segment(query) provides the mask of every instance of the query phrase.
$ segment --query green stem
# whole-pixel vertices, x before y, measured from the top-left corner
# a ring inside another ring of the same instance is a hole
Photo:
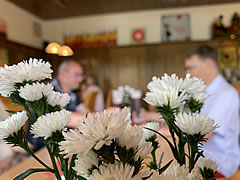
[[[54,172],[57,179],[57,180],[61,180],[61,177],[58,170],[56,163],[55,158],[49,146],[45,140],[44,143],[45,141],[45,145],[48,151],[52,164],[55,171]]]
[[[179,164],[181,165],[185,164],[185,149],[184,149],[186,141],[185,142],[183,138],[183,134],[180,130],[178,137],[179,141],[178,146],[179,160],[180,160]]]
[[[173,128],[169,128],[169,130],[171,134],[172,139],[173,139],[174,146],[177,150],[176,140],[174,130]]]
[[[61,165],[63,169],[64,176],[67,178],[68,176],[68,158],[66,159],[64,159],[63,155],[60,155],[59,158],[61,162]]]
[[[150,167],[154,169],[157,170],[158,168],[158,167],[156,159],[156,153],[155,155],[156,149],[153,149],[153,150],[151,153],[153,165],[152,163],[153,166]]]
[[[68,176],[67,180],[72,180],[73,176],[72,172],[72,168],[74,164],[75,160],[77,156],[75,153],[73,156],[72,154],[72,156],[69,167]]]
[[[152,156],[154,164],[157,164],[155,152],[157,151],[155,150],[151,153],[152,155]]]
[[[154,130],[147,127],[144,127],[144,128],[153,132],[154,132],[162,137],[168,144],[172,151],[172,153],[175,159],[177,160],[178,158],[178,154],[177,150],[174,146],[170,141],[171,140],[167,140],[169,139],[167,138],[163,135],[157,131]]]
[[[64,169],[65,173],[65,177],[68,177],[68,158],[66,159],[64,159],[65,167],[64,165],[65,169],[65,171]]]
[[[194,144],[190,144],[190,151],[189,158],[190,156],[189,163],[189,171],[190,173],[193,169],[195,165],[195,158],[197,153],[198,147],[197,149],[197,145],[195,142]]]
[[[31,111],[30,111],[28,106],[23,106],[24,109],[27,113],[28,111],[29,117],[30,115],[29,121],[32,123],[36,122],[35,121],[35,119],[32,114]]]
[[[55,171],[48,166],[35,155],[33,151],[29,148],[27,141],[23,142],[25,143],[19,143],[19,146],[23,148],[25,150],[35,159],[42,165],[51,172],[53,172]]]

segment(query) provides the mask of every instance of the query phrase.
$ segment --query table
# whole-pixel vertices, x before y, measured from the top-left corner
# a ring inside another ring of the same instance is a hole
[[[34,158],[30,157],[26,159],[25,160],[9,170],[1,176],[0,175],[0,180],[12,180],[13,178],[14,177],[24,171],[30,168],[38,168],[43,166],[37,162]],[[167,143],[161,138],[159,138],[160,148],[158,149],[157,156],[158,160],[162,152],[164,152],[163,162],[162,165],[166,164],[169,160],[173,159],[173,157],[170,148],[169,148]],[[56,177],[49,175],[51,174],[46,172],[43,172],[39,173],[35,173],[26,178],[26,180],[54,180],[55,178]],[[40,159],[48,165],[51,164],[50,161],[47,151],[45,148],[44,148],[39,151],[36,154]],[[163,127],[161,130],[161,132],[167,135],[168,135],[167,132],[168,132],[167,127]]]
[[[14,177],[24,171],[30,168],[37,168],[42,167],[36,160],[31,157],[28,158],[16,166],[5,173],[1,176],[0,175],[0,180],[12,180],[13,178]],[[160,146],[160,147],[157,152],[157,158],[158,160],[162,152],[164,152],[163,160],[162,165],[163,166],[172,159],[173,159],[172,153],[167,143],[160,137],[158,138]],[[47,172],[43,172],[39,173],[36,173],[29,176],[26,180],[54,180],[55,178],[53,175]],[[44,148],[39,151],[36,154],[40,159],[48,165],[50,164],[50,159],[48,155],[47,150]],[[171,139],[168,132],[167,127],[164,126],[164,127],[159,131],[167,136],[168,136],[169,140],[171,140]],[[176,164],[176,161],[175,161],[171,164]]]
[[[26,170],[30,168],[36,168],[43,167],[42,165],[33,158],[31,157],[29,157],[14,167],[9,170],[1,176],[0,175],[0,180],[11,180],[17,175]],[[55,176],[47,172],[40,172],[42,173],[37,173],[33,174],[26,178],[26,180],[54,180],[55,178]],[[48,155],[47,150],[44,148],[42,149],[35,154],[44,162],[49,165],[50,163],[50,159]]]

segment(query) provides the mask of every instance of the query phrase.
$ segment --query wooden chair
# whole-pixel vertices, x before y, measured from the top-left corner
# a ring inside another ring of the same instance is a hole
[[[105,104],[106,109],[112,106],[113,106],[112,99],[112,88],[110,91],[109,89],[106,100],[106,106]]]
[[[12,103],[10,99],[2,96],[0,96],[0,99],[3,103],[6,109],[6,110],[19,111],[23,111],[23,108],[20,106],[16,104]],[[25,133],[28,129],[28,121],[27,121],[24,126]],[[10,112],[9,115],[10,116],[11,116]]]
[[[84,103],[85,107],[87,107],[90,111],[94,111],[94,109],[96,97],[98,93],[99,92],[90,92],[87,96],[87,97]]]
[[[240,167],[237,172],[232,176],[230,178],[226,178],[225,180],[240,180]],[[235,157],[238,158],[240,157]],[[219,180],[220,180],[220,179],[219,178]],[[223,180],[224,180],[225,179],[223,179]]]

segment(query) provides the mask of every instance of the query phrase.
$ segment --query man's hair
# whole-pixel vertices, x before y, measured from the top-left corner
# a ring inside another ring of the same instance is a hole
[[[217,61],[217,54],[215,49],[207,45],[199,45],[201,46],[197,46],[189,50],[185,55],[185,59],[187,59],[195,55],[199,56],[199,57],[202,61],[206,61],[204,60],[209,59],[213,61],[216,65],[218,64]]]
[[[72,59],[67,59],[69,60],[65,60],[59,65],[58,70],[58,74],[57,75],[58,77],[60,73],[64,71],[67,71],[69,67],[69,64],[73,63],[77,64],[82,67],[82,66],[79,62]]]

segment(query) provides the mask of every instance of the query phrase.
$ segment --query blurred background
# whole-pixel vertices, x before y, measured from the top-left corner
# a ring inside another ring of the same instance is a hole
[[[86,74],[87,74],[95,77],[106,98],[109,89],[114,89],[121,85],[126,85],[146,91],[146,85],[154,75],[161,76],[164,72],[169,73],[176,73],[180,76],[184,76],[184,55],[187,50],[192,47],[199,44],[206,44],[218,48],[219,59],[222,71],[226,78],[232,83],[237,84],[240,76],[239,68],[240,46],[239,48],[240,30],[240,2],[236,0],[143,0],[93,0],[89,1],[71,0],[0,0],[0,60],[1,64],[12,64],[31,57],[42,58],[48,61],[52,64],[55,74],[58,66],[64,59],[71,58],[80,62],[84,67]],[[46,52],[45,48],[52,42],[56,42],[59,46],[68,45],[74,53],[66,51],[65,54],[48,54],[53,52]]]
[[[74,60],[80,63],[85,71],[79,74],[82,79],[79,87],[81,100],[89,112],[102,111],[105,107],[110,111],[112,106],[128,105],[134,108],[133,118],[137,119],[141,110],[142,120],[159,120],[159,115],[153,112],[154,108],[143,102],[142,98],[147,90],[147,85],[151,80],[153,76],[161,76],[165,73],[175,73],[181,77],[185,77],[184,60],[185,53],[193,47],[202,44],[209,45],[217,49],[219,67],[222,75],[240,92],[240,0],[234,0],[84,0],[0,0],[0,66],[14,64],[32,57],[51,62],[54,72],[52,77],[56,77],[59,65],[65,60]],[[5,177],[14,177],[16,173],[29,164],[32,168],[32,160],[19,165],[14,171],[9,171]],[[6,109],[20,110],[6,98],[0,97]],[[232,180],[239,179],[239,169],[238,174]],[[43,152],[42,157],[46,157]]]

